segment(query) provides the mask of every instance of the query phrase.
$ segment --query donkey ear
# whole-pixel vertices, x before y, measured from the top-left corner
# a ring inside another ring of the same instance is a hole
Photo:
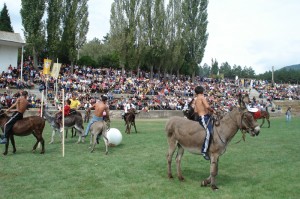
[[[242,105],[242,98],[241,94],[238,94],[238,103],[241,108]]]
[[[246,104],[244,99],[241,95],[240,99],[241,103],[240,101],[240,107],[244,109],[248,108],[246,106]]]
[[[242,97],[242,95],[240,95],[239,102],[239,104],[242,109],[246,109],[246,106],[244,98],[247,96]]]

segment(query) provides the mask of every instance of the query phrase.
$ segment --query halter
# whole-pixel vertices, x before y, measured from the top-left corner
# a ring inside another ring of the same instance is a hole
[[[238,126],[240,127],[238,127],[241,131],[250,129],[250,127],[246,128],[242,128],[243,120],[244,117],[247,112],[248,114],[248,110],[246,113],[246,111],[242,111],[242,114],[240,124]],[[235,119],[231,117],[233,116],[229,115],[230,118],[234,121],[235,121]],[[239,111],[240,112],[241,112],[240,108]],[[251,122],[247,122],[248,124]]]

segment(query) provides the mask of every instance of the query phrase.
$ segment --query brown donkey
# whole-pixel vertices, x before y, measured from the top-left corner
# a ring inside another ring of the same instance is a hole
[[[12,129],[12,132],[8,135],[7,136],[7,142],[5,145],[5,150],[3,154],[7,155],[8,151],[9,141],[10,140],[13,147],[13,153],[17,152],[16,151],[14,136],[14,135],[19,136],[26,136],[32,134],[33,134],[37,141],[33,147],[33,151],[35,151],[39,142],[41,143],[42,147],[41,153],[42,155],[45,151],[44,144],[44,140],[42,135],[45,124],[45,120],[42,118],[38,116],[29,116],[31,117],[26,117],[21,120],[17,121],[14,125]],[[3,128],[4,124],[11,118],[2,110],[0,112],[0,125],[3,130]]]
[[[210,185],[213,190],[219,189],[216,185],[216,178],[218,171],[218,164],[219,158],[225,151],[228,144],[239,130],[250,133],[253,136],[258,136],[260,129],[260,127],[252,115],[247,109],[244,102],[240,98],[239,103],[241,108],[235,108],[218,121],[218,125],[214,127],[213,134],[211,137],[211,142],[208,153],[210,157],[210,175],[202,181],[201,185],[204,186]],[[181,170],[181,159],[185,149],[192,153],[200,155],[204,139],[206,135],[205,129],[197,122],[181,117],[176,116],[170,118],[165,127],[169,147],[167,155],[168,175],[169,178],[173,178],[171,171],[172,156],[178,147],[176,158],[178,180],[184,180]]]

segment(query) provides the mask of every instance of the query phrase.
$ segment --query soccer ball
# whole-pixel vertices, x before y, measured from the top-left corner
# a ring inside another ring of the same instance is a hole
[[[107,133],[107,138],[109,142],[109,145],[112,146],[116,146],[120,144],[122,140],[122,135],[120,131],[118,129],[114,128],[110,128],[110,129]]]

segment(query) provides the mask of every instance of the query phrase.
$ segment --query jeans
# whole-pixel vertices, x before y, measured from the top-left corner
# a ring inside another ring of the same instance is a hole
[[[85,136],[87,136],[90,130],[90,128],[94,122],[101,121],[103,121],[103,117],[98,117],[94,115],[91,120],[90,120],[86,129]]]

